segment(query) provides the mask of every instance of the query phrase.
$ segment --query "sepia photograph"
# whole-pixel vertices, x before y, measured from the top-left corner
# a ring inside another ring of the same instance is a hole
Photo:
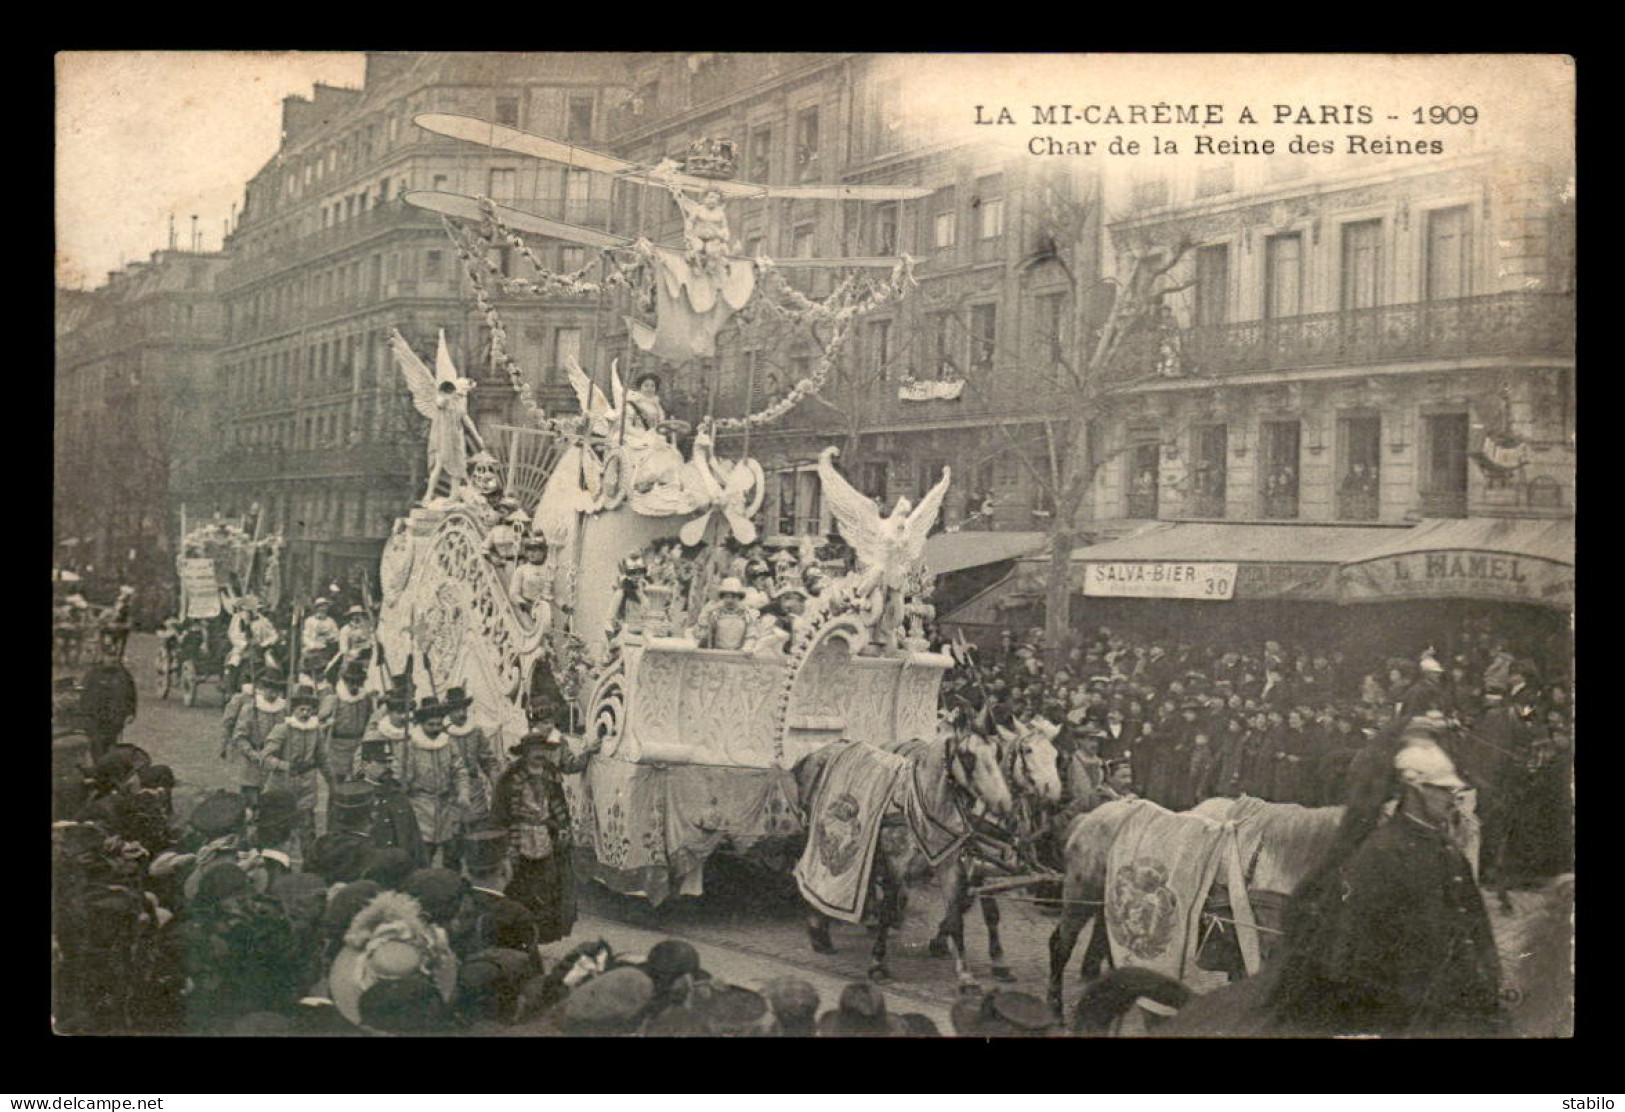
[[[50,1030],[61,1036],[1570,1038],[1574,1036],[1575,227],[1575,60],[1563,55],[120,51],[56,55]]]

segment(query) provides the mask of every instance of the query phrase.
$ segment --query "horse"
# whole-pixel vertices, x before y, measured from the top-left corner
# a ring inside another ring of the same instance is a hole
[[[996,737],[1000,755],[1000,767],[1014,797],[1015,836],[1018,842],[1032,844],[1045,829],[1048,812],[1061,804],[1062,789],[1055,738],[1060,728],[1043,719],[1013,724],[1014,729],[995,724],[986,710],[976,719],[980,734]],[[1012,861],[1005,852],[996,854],[1002,859],[994,864],[967,845],[947,864],[943,891],[958,894],[958,901],[949,904],[930,944],[930,953],[938,958],[949,955],[954,944],[963,952],[963,920],[973,898],[969,894],[974,882],[986,875],[1020,867],[1020,857]],[[1017,980],[1005,960],[999,931],[1000,913],[995,897],[986,894],[978,899],[987,931],[992,977],[1006,984]]]
[[[1306,808],[1291,804],[1272,804],[1247,797],[1206,800],[1190,813],[1212,821],[1237,821],[1249,897],[1257,902],[1255,913],[1266,941],[1275,939],[1287,897],[1320,861],[1336,834],[1343,808]],[[1142,808],[1159,806],[1144,799],[1112,801],[1075,819],[1067,831],[1062,917],[1051,937],[1049,1002],[1059,1015],[1065,970],[1082,929],[1097,919],[1082,965],[1083,977],[1093,980],[1110,956],[1103,915],[1109,850],[1128,818]],[[1221,868],[1210,892],[1207,913],[1216,917],[1209,943],[1216,937],[1226,940],[1218,946],[1206,945],[1198,956],[1200,967],[1221,969],[1234,979],[1244,975],[1241,953],[1233,932],[1218,933],[1230,904],[1225,873]]]
[[[997,744],[967,729],[965,713],[940,718],[935,741],[918,740],[880,747],[908,759],[907,773],[924,792],[944,801],[950,812],[942,817],[960,841],[970,835],[977,812],[1001,818],[1010,815],[1014,801],[1001,768]],[[878,928],[871,955],[869,979],[882,984],[892,979],[886,963],[889,931],[902,923],[904,881],[911,871],[910,862],[916,852],[930,856],[917,831],[905,821],[906,838],[887,837],[898,829],[897,816],[904,810],[900,791],[896,787],[887,803],[887,821],[876,844],[868,898],[878,900]],[[949,909],[947,930],[962,991],[977,987],[964,956],[962,917],[952,910],[964,906],[965,871],[952,865],[938,873]],[[813,752],[794,768],[803,811],[812,812],[823,772],[834,755],[850,742],[838,742]],[[809,905],[807,928],[811,948],[821,955],[836,952],[829,935],[830,917]],[[949,853],[957,861],[957,846]]]

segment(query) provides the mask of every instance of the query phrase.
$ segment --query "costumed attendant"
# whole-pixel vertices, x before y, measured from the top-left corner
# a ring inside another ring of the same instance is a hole
[[[300,682],[314,684],[337,654],[340,631],[338,624],[330,615],[331,602],[324,597],[314,600],[313,613],[304,620],[301,630],[301,659],[305,675],[300,677]]]
[[[700,647],[727,650],[742,650],[759,618],[758,612],[745,606],[746,590],[737,578],[727,577],[718,587],[718,600],[708,605],[701,613],[694,631],[694,638]]]
[[[227,760],[234,736],[237,721],[243,709],[252,703],[255,689],[253,671],[246,671],[239,689],[228,698],[222,716],[222,727],[220,757],[222,761]]]
[[[272,729],[267,739],[267,753],[263,761],[267,772],[267,791],[282,789],[292,794],[295,809],[294,832],[298,835],[301,857],[308,860],[313,851],[316,839],[316,816],[318,772],[327,766],[327,727],[317,715],[320,700],[312,687],[302,685],[296,688],[289,701],[289,716]]]
[[[454,844],[456,860],[447,860],[447,868],[459,868],[466,836],[486,824],[490,812],[492,783],[500,770],[494,750],[483,729],[471,720],[470,711],[474,701],[461,686],[449,689],[444,702],[447,718],[446,733],[458,750],[467,776],[469,791],[468,805],[462,818],[461,830]]]
[[[488,531],[486,539],[486,555],[497,567],[505,569],[519,558],[521,542],[526,538],[523,530],[526,519],[516,500],[510,497],[502,497],[497,504],[499,516],[497,522]]]
[[[327,697],[319,715],[330,727],[326,761],[322,770],[330,791],[336,785],[355,776],[356,752],[366,735],[373,711],[374,696],[365,686],[367,666],[363,659],[357,658],[345,661],[337,686]]]
[[[366,610],[358,605],[352,605],[346,613],[346,624],[338,633],[338,650],[345,664],[359,660],[365,665],[371,658],[374,646],[374,636],[370,626]]]
[[[537,624],[550,625],[550,570],[547,566],[548,545],[541,536],[531,536],[523,544],[524,561],[515,567],[509,582],[509,594],[512,601]]]
[[[529,907],[538,916],[538,943],[546,944],[569,936],[576,917],[572,819],[562,777],[583,771],[596,745],[577,755],[570,754],[562,736],[555,728],[545,732],[533,728],[510,753],[518,758],[497,783],[492,810],[493,821],[507,831],[509,860],[513,871],[505,894]]]
[[[265,786],[269,771],[265,762],[270,752],[269,738],[271,733],[288,715],[289,708],[286,698],[286,681],[278,671],[266,667],[260,673],[252,699],[238,715],[233,736],[233,746],[239,783],[243,796],[251,808]]]
[[[446,709],[439,700],[431,696],[423,700],[414,715],[414,725],[400,754],[400,780],[416,816],[423,843],[423,861],[425,865],[435,865],[437,852],[449,868],[460,856],[457,844],[464,815],[469,805],[468,775],[459,750],[445,730]]]

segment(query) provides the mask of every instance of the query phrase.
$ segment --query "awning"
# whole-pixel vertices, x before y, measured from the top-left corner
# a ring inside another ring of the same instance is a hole
[[[1157,522],[1122,538],[1073,550],[1072,562],[1073,588],[1091,597],[1172,598],[1205,601],[1248,599],[1337,600],[1337,568],[1350,558],[1367,552],[1394,532],[1381,526]],[[1041,591],[1047,567],[1043,561],[1023,561],[1017,576],[1016,588]]]
[[[1426,520],[1387,542],[1345,562],[1339,576],[1341,599],[1352,602],[1466,598],[1532,603],[1566,610],[1574,605],[1574,520],[1468,519]]]
[[[1047,534],[1040,532],[961,531],[940,533],[930,537],[925,544],[923,559],[930,572],[939,575],[1030,555],[1042,549],[1047,541]]]

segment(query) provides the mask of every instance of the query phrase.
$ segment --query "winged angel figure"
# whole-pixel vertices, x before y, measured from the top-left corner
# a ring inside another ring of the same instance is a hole
[[[902,617],[902,597],[911,571],[919,563],[929,533],[938,516],[950,482],[950,469],[945,466],[940,481],[913,507],[907,498],[899,499],[890,515],[884,517],[874,501],[850,485],[835,469],[832,462],[839,450],[831,445],[820,454],[818,465],[823,495],[840,528],[840,532],[857,554],[860,570],[854,594],[862,599],[878,588],[886,594],[881,629],[895,632]]]
[[[423,502],[431,501],[442,474],[449,479],[452,492],[467,478],[467,438],[471,438],[478,450],[484,451],[484,443],[468,413],[468,396],[475,386],[473,381],[459,376],[451,359],[443,330],[439,334],[435,371],[431,372],[397,330],[391,330],[389,340],[397,365],[406,381],[416,410],[431,422],[428,450],[429,475]]]

